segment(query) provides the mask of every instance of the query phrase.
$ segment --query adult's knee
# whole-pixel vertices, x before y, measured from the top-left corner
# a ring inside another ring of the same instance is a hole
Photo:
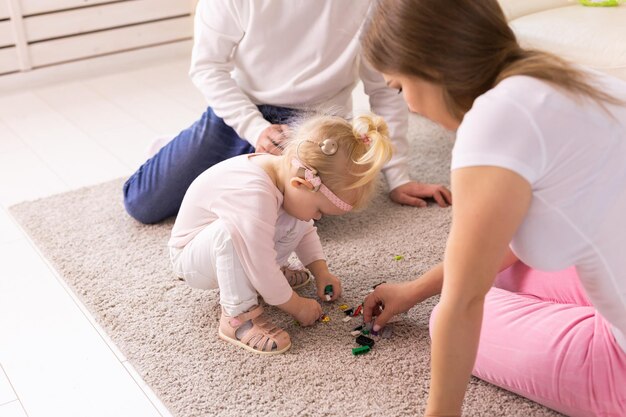
[[[125,183],[123,190],[123,201],[126,212],[133,218],[139,222],[145,224],[152,224],[160,222],[164,218],[154,211],[154,205],[152,205],[144,195],[133,188],[131,183],[132,178]]]
[[[439,302],[433,309],[430,316],[429,323],[429,333],[432,340],[434,325],[436,316],[438,312],[439,306]]]

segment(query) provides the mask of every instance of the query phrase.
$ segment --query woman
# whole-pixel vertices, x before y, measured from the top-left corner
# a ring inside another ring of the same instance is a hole
[[[365,321],[377,314],[376,326],[382,326],[393,316],[440,292],[441,299],[431,318],[432,354],[431,385],[425,414],[435,416],[460,415],[465,392],[471,374],[571,416],[626,416],[626,82],[584,70],[550,55],[520,48],[496,0],[456,0],[452,3],[433,0],[379,0],[361,38],[367,59],[384,74],[388,85],[402,93],[410,109],[458,132],[452,158],[453,220],[443,263],[412,282],[379,285],[366,299]]]

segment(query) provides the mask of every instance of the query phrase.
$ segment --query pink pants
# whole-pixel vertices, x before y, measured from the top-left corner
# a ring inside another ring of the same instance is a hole
[[[573,267],[559,272],[543,272],[532,269],[519,262],[498,275],[495,285],[489,292],[486,298],[479,348],[473,374],[479,378],[570,416],[626,417],[626,355],[616,343],[609,324],[590,304]],[[431,325],[436,309],[431,317]]]

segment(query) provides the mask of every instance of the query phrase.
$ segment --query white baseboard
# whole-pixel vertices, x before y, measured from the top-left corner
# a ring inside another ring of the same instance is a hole
[[[119,72],[143,68],[148,65],[161,64],[164,60],[179,59],[191,59],[192,40],[185,40],[165,44],[112,54],[35,69],[29,71],[0,75],[0,95],[17,93],[22,90],[35,88],[48,85],[94,77]]]

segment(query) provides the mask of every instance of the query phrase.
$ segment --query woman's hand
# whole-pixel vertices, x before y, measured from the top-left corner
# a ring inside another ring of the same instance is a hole
[[[365,298],[364,305],[364,320],[367,324],[376,316],[375,332],[385,325],[394,315],[406,312],[418,303],[440,293],[443,281],[443,264],[438,264],[419,278],[412,281],[397,283],[381,284],[377,286],[374,291]]]
[[[367,324],[374,318],[376,318],[374,329],[376,332],[381,328],[395,315],[406,312],[418,302],[415,292],[415,282],[411,281],[410,282],[394,283],[386,283],[378,285],[373,292],[366,296],[364,303],[364,320]]]

